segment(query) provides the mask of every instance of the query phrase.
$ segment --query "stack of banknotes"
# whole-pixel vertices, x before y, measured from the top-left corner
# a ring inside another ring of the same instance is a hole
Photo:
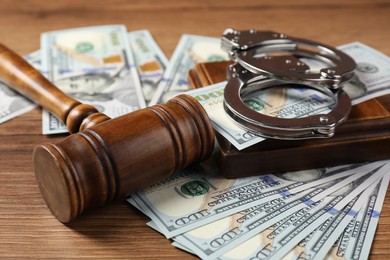
[[[238,179],[225,179],[219,173],[214,158],[200,164],[191,166],[169,178],[130,196],[127,200],[152,220],[146,224],[171,240],[173,245],[203,259],[367,259],[369,254],[390,178],[390,161],[351,165],[294,172],[278,173]],[[196,98],[204,107],[213,123],[214,128],[240,150],[265,140],[255,133],[241,129],[226,116],[223,107],[223,94],[226,81],[211,86],[188,91],[187,72],[199,62],[228,60],[228,56],[220,49],[220,39],[193,35],[183,35],[169,61],[148,31],[144,30],[128,32],[124,25],[106,25],[47,32],[42,34],[40,50],[25,56],[26,60],[63,91],[84,103],[91,104],[112,118],[147,106],[165,102],[177,94],[186,93]],[[355,42],[337,47],[351,56],[357,63],[356,76],[343,87],[355,104],[372,98],[390,93],[390,58],[362,43]],[[329,110],[335,101],[311,89],[289,89],[283,92],[275,92],[271,89],[260,93],[255,92],[244,98],[247,104],[262,103],[269,114],[281,117],[301,117]],[[17,94],[5,85],[0,85],[0,124],[33,108],[34,104]],[[66,127],[54,116],[43,110],[43,134],[66,133]],[[314,71],[317,65],[313,61],[305,60]],[[285,101],[282,106],[277,106],[280,95]]]
[[[279,174],[272,174],[236,179],[225,179],[218,174],[218,170],[211,161],[194,166],[131,196],[128,201],[151,219],[148,225],[173,241],[173,245],[203,259],[366,259],[368,257],[387,189],[390,175],[390,163],[385,161],[361,165],[353,165]]]
[[[128,32],[124,25],[108,25],[47,32],[41,35],[41,49],[24,57],[28,61],[59,88],[66,93],[84,103],[92,104],[102,112],[113,118],[147,106],[165,102],[172,97],[188,89],[187,76],[188,71],[198,62],[217,61],[227,60],[228,56],[219,48],[219,42],[217,38],[189,35],[182,35],[178,47],[172,57],[170,63],[148,30],[143,30]],[[16,93],[3,84],[0,84],[0,123],[4,122],[34,108],[33,104]],[[43,115],[43,134],[50,134],[67,133],[66,127],[54,116],[44,110]]]

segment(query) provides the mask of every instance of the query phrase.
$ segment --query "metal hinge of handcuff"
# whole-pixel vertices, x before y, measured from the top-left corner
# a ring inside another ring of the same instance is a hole
[[[226,29],[222,38],[222,47],[236,63],[229,66],[228,82],[225,88],[224,97],[224,107],[227,114],[241,126],[258,134],[265,137],[280,139],[300,139],[330,137],[334,135],[336,127],[347,119],[351,109],[351,101],[348,95],[342,90],[342,85],[353,78],[356,65],[353,59],[344,53],[332,47],[319,43],[303,39],[290,37],[276,32],[251,30],[243,31],[238,31],[231,29]],[[266,115],[255,111],[244,104],[241,96],[255,91],[262,90],[287,84],[293,87],[304,87],[314,89],[332,98],[335,104],[329,113],[312,115],[301,118],[280,118]],[[299,58],[314,59],[328,66],[317,72],[310,71],[310,67]]]

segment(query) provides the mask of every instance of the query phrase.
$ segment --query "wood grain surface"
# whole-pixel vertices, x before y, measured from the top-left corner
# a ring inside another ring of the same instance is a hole
[[[236,1],[199,1],[187,0],[143,1],[123,0],[101,1],[78,1],[72,0],[40,1],[26,0],[22,1],[0,0],[0,42],[23,55],[40,48],[40,34],[45,31],[104,24],[125,24],[129,31],[148,28],[169,58],[182,34],[194,34],[217,37],[228,27],[243,29],[252,28],[277,31],[303,38],[311,39],[335,46],[355,41],[360,41],[390,56],[390,1],[381,0],[340,0],[316,1],[305,0],[255,1],[244,0]],[[0,258],[16,258],[20,259],[33,258],[55,258],[158,259],[197,259],[171,246],[170,241],[146,226],[148,218],[123,202],[117,202],[81,216],[78,220],[67,225],[63,225],[51,215],[40,194],[34,176],[32,164],[32,150],[36,145],[49,142],[60,142],[66,135],[51,137],[41,136],[41,110],[37,108],[33,111],[0,125]],[[390,259],[390,194],[387,195],[371,252],[371,259]]]

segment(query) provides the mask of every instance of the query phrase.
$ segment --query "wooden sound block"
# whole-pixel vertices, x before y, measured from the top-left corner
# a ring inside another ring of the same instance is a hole
[[[240,151],[235,148],[229,141],[217,133],[217,139],[220,146],[220,168],[223,175],[228,178],[235,178],[270,173],[291,171],[334,166],[344,164],[358,163],[382,160],[390,158],[390,94],[354,106],[347,121],[337,128],[335,136],[326,139],[284,140],[268,139],[255,145]],[[195,88],[206,86],[226,80],[226,73],[229,62],[218,62],[214,63],[201,63],[196,65],[189,75],[190,84]]]

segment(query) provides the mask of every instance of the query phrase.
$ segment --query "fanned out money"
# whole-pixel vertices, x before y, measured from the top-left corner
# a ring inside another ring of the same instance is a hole
[[[211,161],[185,170],[170,178],[132,195],[128,201],[152,220],[146,224],[173,241],[172,245],[204,259],[318,259],[342,257],[350,258],[367,260],[390,177],[390,162],[384,161],[367,164],[351,165],[295,172],[265,175],[231,180],[221,177],[216,166]],[[343,87],[356,104],[371,98],[389,93],[390,85],[389,73],[390,59],[382,54],[360,43],[353,43],[340,47],[356,60],[359,68],[354,79]],[[271,89],[243,96],[243,101],[254,109],[251,104],[263,104],[267,114],[286,118],[303,117],[318,113],[327,113],[334,104],[334,100],[311,89],[289,89],[282,91],[275,89]],[[222,106],[225,81],[211,86],[187,92],[198,100],[204,107],[213,123],[214,128],[222,133],[230,142],[243,149],[262,140],[255,134],[241,129],[227,117]],[[166,92],[174,88],[165,83]],[[277,102],[283,94],[283,105]],[[310,64],[314,69],[316,64]]]
[[[148,225],[168,238],[174,239],[172,245],[205,259],[322,259],[341,252],[348,259],[367,259],[390,178],[390,161],[383,161],[367,164],[351,165],[279,174],[275,175],[271,174],[231,180],[221,177],[214,162],[210,160],[203,164],[193,166],[169,178],[131,196],[128,201],[151,219]]]

